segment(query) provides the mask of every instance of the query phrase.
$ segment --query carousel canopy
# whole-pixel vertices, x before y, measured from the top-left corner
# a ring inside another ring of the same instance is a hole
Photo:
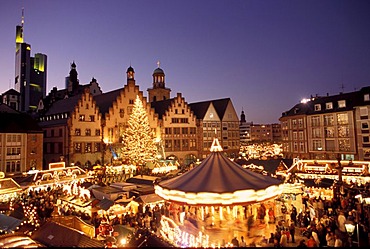
[[[275,178],[259,174],[246,169],[224,156],[221,147],[218,143],[218,139],[215,139],[212,146],[210,155],[199,165],[184,174],[171,179],[159,182],[155,187],[156,194],[167,200],[171,200],[191,204],[217,204],[221,205],[237,203],[248,203],[266,200],[276,196],[280,193],[279,186],[282,182]]]

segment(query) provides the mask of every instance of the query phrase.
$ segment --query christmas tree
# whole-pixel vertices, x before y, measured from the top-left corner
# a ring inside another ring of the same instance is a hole
[[[123,140],[123,148],[122,155],[125,155],[130,163],[136,165],[145,165],[146,162],[154,159],[157,151],[152,131],[151,130],[147,113],[139,96],[137,96],[134,105],[133,109],[128,122],[128,127],[124,132],[122,136]]]

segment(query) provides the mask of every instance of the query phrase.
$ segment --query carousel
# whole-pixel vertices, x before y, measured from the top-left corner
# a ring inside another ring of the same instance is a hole
[[[160,182],[154,186],[156,194],[167,202],[165,215],[162,216],[160,232],[162,237],[171,242],[174,246],[183,247],[218,247],[233,246],[229,243],[233,237],[248,236],[251,230],[262,230],[269,222],[269,218],[273,219],[274,208],[274,199],[282,193],[284,188],[281,180],[272,177],[259,174],[244,168],[226,157],[218,140],[214,139],[211,149],[211,153],[197,166],[186,173],[171,179]]]

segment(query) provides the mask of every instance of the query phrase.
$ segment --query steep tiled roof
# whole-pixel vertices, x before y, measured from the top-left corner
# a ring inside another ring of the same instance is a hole
[[[123,88],[121,88],[119,89],[105,93],[95,96],[94,99],[97,105],[102,116],[106,116],[104,115],[109,112],[109,109],[112,105],[115,100],[116,100]]]
[[[9,106],[5,104],[1,103],[0,104],[0,113],[20,113]]]
[[[311,100],[305,103],[299,103],[289,110],[283,113],[282,112],[282,117],[286,116],[303,115],[307,115],[327,113],[353,110],[355,106],[360,106],[365,105],[364,100],[364,94],[370,94],[370,87],[365,87],[361,89],[362,90],[346,93],[341,93],[337,95],[327,96],[322,96],[312,97]],[[346,100],[346,107],[339,107],[337,102],[341,100]],[[332,103],[332,109],[327,109],[325,106],[326,103]],[[321,104],[321,110],[319,111],[315,110],[315,105]]]
[[[42,132],[42,130],[35,120],[30,116],[28,114],[17,112],[19,113],[0,112],[0,133],[37,133]]]
[[[52,104],[52,105],[46,113],[45,115],[50,115],[64,113],[68,113],[72,112],[77,104],[81,97],[81,95],[76,95],[71,97],[59,100]]]
[[[212,102],[220,119],[223,119],[225,112],[227,108],[229,101],[230,103],[230,98],[223,98],[225,99],[221,99],[213,100]]]
[[[170,99],[159,101],[151,102],[151,107],[154,108],[156,114],[157,112],[159,119],[162,119],[162,117],[171,105],[172,101],[174,101],[174,98],[171,99]]]
[[[198,119],[202,119],[204,118],[206,113],[208,109],[210,104],[213,101],[202,101],[204,102],[190,103],[189,106],[190,108]]]
[[[14,89],[10,89],[4,93],[3,92],[3,96],[6,95],[16,95],[20,96],[20,93]]]
[[[213,104],[220,119],[223,119],[227,106],[230,100],[230,98],[223,98],[225,99],[220,99],[205,101],[201,102],[191,103],[189,105],[191,109],[197,117],[199,119],[203,119],[211,103]]]
[[[211,103],[213,104],[219,117],[222,119],[225,113],[228,104],[230,100],[230,98],[226,98],[222,99],[219,99],[200,102],[192,103],[188,104],[191,110],[198,119],[203,119]],[[175,98],[171,98],[173,99],[169,99],[160,101],[156,101],[151,103],[151,107],[155,109],[155,113],[157,113],[159,117],[159,119],[162,119],[162,117],[168,109]]]

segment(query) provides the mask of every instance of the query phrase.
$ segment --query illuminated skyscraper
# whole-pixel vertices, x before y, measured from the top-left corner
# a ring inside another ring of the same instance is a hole
[[[44,54],[36,53],[34,57],[31,57],[31,45],[24,42],[23,32],[24,20],[24,11],[22,8],[22,21],[21,25],[16,25],[16,43],[15,66],[15,89],[21,94],[20,101],[20,111],[29,112],[35,111],[40,100],[46,96],[47,68],[47,56]]]

